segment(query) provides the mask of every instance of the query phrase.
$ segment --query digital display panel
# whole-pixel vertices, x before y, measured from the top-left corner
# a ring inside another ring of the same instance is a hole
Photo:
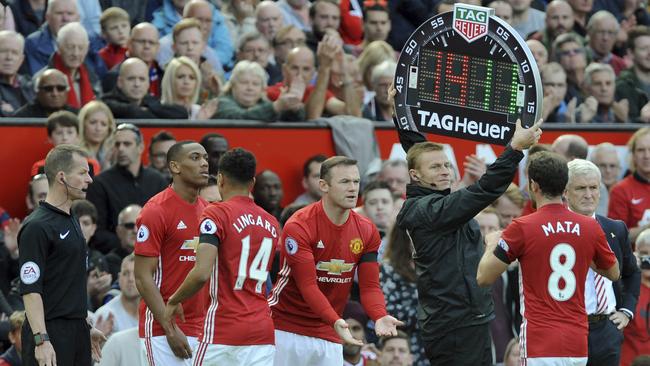
[[[419,99],[434,102],[438,102],[510,114],[514,114],[517,107],[523,106],[516,103],[520,94],[518,68],[518,64],[431,49],[423,48],[420,55],[418,68],[419,72],[417,90]]]

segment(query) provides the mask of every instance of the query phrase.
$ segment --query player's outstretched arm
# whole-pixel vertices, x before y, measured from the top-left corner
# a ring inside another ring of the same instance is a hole
[[[183,282],[172,296],[168,300],[165,312],[165,320],[173,320],[172,315],[178,313],[182,315],[182,310],[181,303],[191,297],[201,289],[209,279],[215,262],[218,256],[218,248],[212,244],[204,243],[200,243],[197,249],[195,266],[188,274]]]
[[[375,331],[378,337],[385,336],[397,335],[397,327],[404,323],[387,314],[384,295],[379,283],[379,265],[377,261],[377,252],[370,253],[366,253],[362,256],[358,271],[361,302],[366,312],[371,319],[375,321]],[[377,241],[379,237],[377,233]]]
[[[484,254],[479,264],[477,272],[477,282],[479,286],[491,286],[496,280],[507,268],[508,264],[504,262],[495,255],[494,251],[501,236],[501,232],[497,231],[486,235],[485,240],[486,246]]]
[[[134,269],[136,282],[136,286],[147,306],[152,313],[156,321],[160,323],[166,335],[170,347],[176,356],[180,358],[186,359],[191,357],[191,349],[186,337],[180,329],[174,324],[165,321],[164,316],[165,304],[159,290],[154,281],[153,278],[158,266],[158,258],[142,256],[136,254]]]

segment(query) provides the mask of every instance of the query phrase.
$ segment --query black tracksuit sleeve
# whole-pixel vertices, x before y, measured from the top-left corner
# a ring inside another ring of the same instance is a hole
[[[427,141],[425,135],[419,132],[407,130],[399,128],[399,125],[396,116],[393,116],[393,122],[397,130],[399,140],[404,150],[407,154],[409,150],[414,144]]]
[[[519,162],[523,157],[523,153],[513,150],[509,145],[495,162],[489,166],[485,174],[475,183],[465,188],[451,193],[443,197],[439,195],[430,195],[418,200],[416,210],[410,210],[411,216],[408,221],[413,220],[417,223],[412,226],[427,225],[433,229],[445,231],[454,230],[459,226],[466,223],[503,194],[513,179]]]

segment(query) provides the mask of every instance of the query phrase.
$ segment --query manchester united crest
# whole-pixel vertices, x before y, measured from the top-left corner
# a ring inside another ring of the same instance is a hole
[[[355,238],[350,241],[350,249],[352,253],[356,255],[360,254],[363,250],[364,247],[363,242],[360,238]]]

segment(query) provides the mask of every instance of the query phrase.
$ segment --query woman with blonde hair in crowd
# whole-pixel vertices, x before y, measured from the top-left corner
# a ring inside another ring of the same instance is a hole
[[[374,67],[387,60],[396,61],[396,54],[392,47],[387,43],[383,41],[373,41],[367,45],[363,52],[359,56],[357,61],[362,76],[365,89],[365,93],[363,103],[363,105],[367,104],[376,94],[372,91],[372,82],[371,77]]]
[[[271,122],[278,120],[304,120],[304,107],[301,101],[302,97],[288,90],[283,90],[279,98],[273,102],[269,101],[266,94],[266,88],[268,76],[266,72],[258,63],[244,60],[237,63],[228,82],[219,98],[219,109],[213,117],[219,119],[244,119]]]
[[[112,163],[112,155],[113,135],[116,128],[116,123],[113,115],[109,107],[105,103],[95,100],[89,102],[82,107],[78,114],[79,124],[80,146],[86,150],[91,158],[97,159],[103,170],[108,168]]]
[[[218,99],[207,100],[202,106],[197,104],[201,88],[201,73],[196,63],[186,56],[181,56],[172,59],[165,68],[165,73],[162,80],[162,84],[161,103],[171,105],[180,105],[186,108],[188,112],[188,116],[190,120],[206,120],[212,118],[218,107]]]

